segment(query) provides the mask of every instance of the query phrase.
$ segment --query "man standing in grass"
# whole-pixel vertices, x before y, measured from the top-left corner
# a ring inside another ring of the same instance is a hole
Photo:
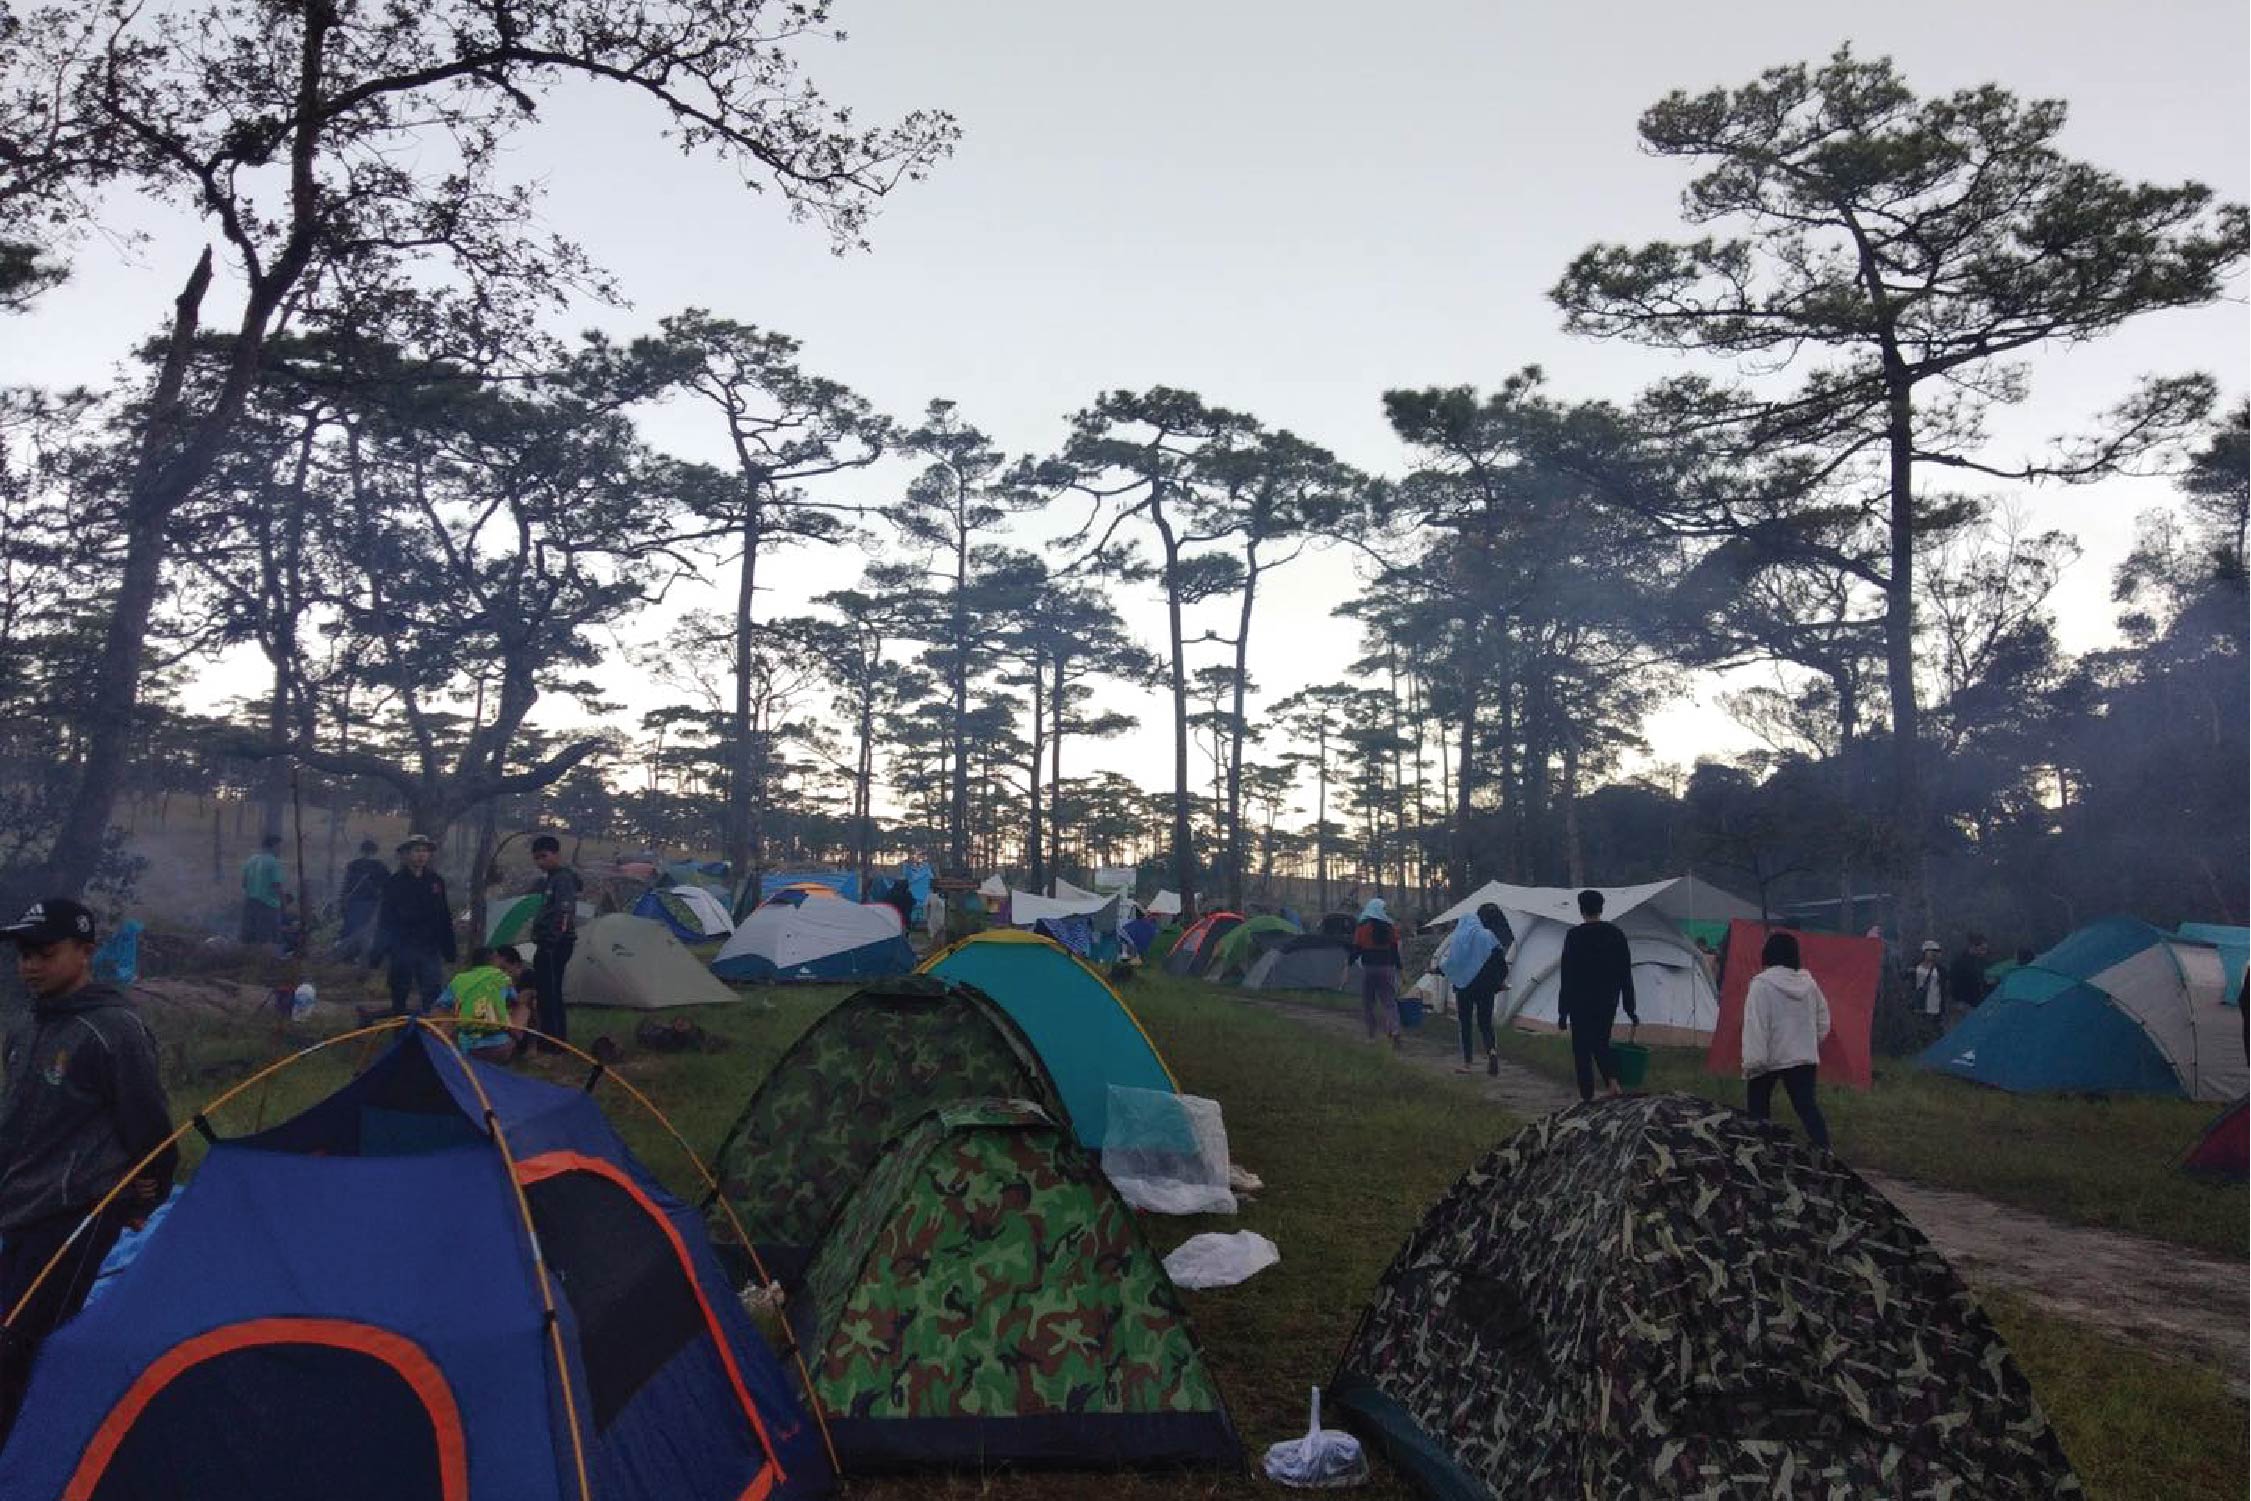
[[[1610,1095],[1620,1094],[1609,1039],[1621,1001],[1630,1022],[1639,1025],[1628,943],[1622,931],[1602,918],[1606,900],[1600,891],[1591,889],[1578,893],[1577,904],[1583,921],[1566,935],[1560,960],[1558,1018],[1570,1032],[1576,1079],[1582,1102],[1593,1099],[1595,1074],[1598,1070]]]
[[[371,941],[374,926],[390,871],[378,857],[378,846],[373,839],[362,839],[357,857],[347,865],[342,874],[340,901],[341,938],[338,947],[338,957],[357,957]]]
[[[568,1038],[564,996],[565,972],[575,946],[577,927],[577,905],[582,887],[580,877],[562,858],[559,839],[544,833],[533,840],[530,853],[542,876],[534,889],[543,900],[534,924],[534,978],[538,1011],[535,1029],[546,1035],[539,1040],[539,1050],[549,1054],[560,1050],[556,1044]]]
[[[0,1315],[23,1306],[0,1340],[0,1437],[15,1420],[40,1342],[81,1307],[108,1252],[125,1228],[140,1224],[165,1194],[176,1161],[169,1149],[152,1160],[81,1234],[80,1225],[129,1171],[167,1140],[173,1130],[152,1033],[124,995],[92,976],[96,933],[91,912],[74,900],[51,898],[34,905],[0,935],[16,946],[18,974],[34,1005],[9,1031],[4,1053],[5,1097],[0,1102]]]
[[[283,885],[283,868],[278,855],[283,839],[279,833],[270,833],[263,837],[259,850],[243,864],[241,875],[243,898],[239,937],[243,945],[276,944],[280,940]]]
[[[444,966],[456,960],[457,944],[450,904],[443,877],[429,867],[436,845],[427,837],[416,833],[399,846],[401,865],[386,879],[376,923],[376,935],[368,960],[370,967],[387,961],[392,1015],[408,1015],[410,995],[416,1012],[426,1011],[444,986]]]

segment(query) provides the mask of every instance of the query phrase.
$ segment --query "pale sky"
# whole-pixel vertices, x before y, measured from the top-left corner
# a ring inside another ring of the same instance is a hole
[[[547,182],[546,219],[618,276],[634,307],[584,310],[568,322],[629,335],[690,304],[799,336],[809,367],[847,382],[902,419],[943,395],[1012,453],[1051,449],[1069,414],[1106,388],[1177,384],[1311,439],[1379,473],[1403,466],[1378,404],[1386,387],[1495,383],[1528,362],[1545,366],[1558,397],[1624,397],[1675,366],[1666,356],[1566,336],[1545,291],[1589,241],[1684,236],[1676,201],[1692,170],[1637,151],[1636,116],[1669,89],[1742,84],[1766,66],[1824,56],[1847,39],[1864,55],[1890,54],[1924,95],[1988,81],[2071,103],[2065,148],[2136,179],[2199,179],[2234,200],[2246,195],[2247,11],[2241,0],[2171,0],[2131,6],[2070,0],[1898,0],[1881,7],[1798,0],[1740,0],[1724,5],[1409,2],[1375,9],[1328,0],[1151,0],[1129,7],[1014,0],[840,0],[846,44],[807,50],[807,72],[871,122],[919,105],[952,110],[965,131],[959,154],[888,202],[871,229],[872,253],[832,257],[821,234],[736,186],[725,169],[649,139],[655,116],[613,90],[558,93],[513,153],[520,173]],[[95,241],[35,314],[0,326],[0,381],[97,381],[160,317],[198,241],[141,212],[156,242],[131,260]],[[2233,399],[2246,383],[2246,326],[2240,278],[2225,305],[2146,320],[2106,343],[2034,361],[2034,402],[2004,418],[2003,437],[2023,448],[2083,423],[2150,371],[2212,370]],[[1357,587],[1345,556],[1296,564],[1258,620],[1252,670],[1267,700],[1343,672],[1356,632],[1328,612]],[[2034,522],[2073,531],[2086,551],[2059,599],[2066,644],[2079,649],[2109,639],[2108,575],[2161,483],[2124,483],[2024,497]],[[1130,704],[1144,728],[1108,746],[1078,746],[1067,775],[1104,765],[1156,786],[1169,779],[1169,719],[1154,697]],[[1749,743],[1720,712],[1684,700],[1650,723],[1655,757],[1682,764]],[[761,608],[771,618],[855,577],[862,556],[799,554]],[[719,431],[692,407],[651,417],[651,437],[680,454],[723,460]],[[1127,596],[1120,606],[1148,646],[1161,646],[1163,615],[1150,597]],[[829,492],[880,501],[897,475],[873,473]],[[621,661],[617,693],[637,711],[654,702]],[[1066,531],[1076,514],[1028,522],[1027,543]]]

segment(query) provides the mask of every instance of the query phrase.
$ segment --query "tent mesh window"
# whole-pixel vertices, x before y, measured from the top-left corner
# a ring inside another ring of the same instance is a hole
[[[89,1501],[173,1501],[182,1495],[248,1497],[282,1501],[440,1501],[444,1494],[435,1421],[420,1397],[394,1368],[368,1353],[323,1344],[255,1344],[211,1356],[188,1367],[157,1392],[124,1435],[89,1493]]]
[[[593,1173],[574,1170],[530,1183],[525,1189],[541,1246],[575,1313],[596,1431],[606,1431],[639,1390],[683,1348],[708,1332],[690,1277],[665,1233],[623,1187]]]

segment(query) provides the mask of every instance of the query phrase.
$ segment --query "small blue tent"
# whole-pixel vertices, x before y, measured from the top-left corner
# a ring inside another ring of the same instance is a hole
[[[299,1116],[256,1135],[219,1141],[129,1268],[42,1347],[24,1409],[0,1461],[0,1501],[196,1496],[291,1501],[554,1501],[789,1498],[826,1494],[832,1479],[819,1438],[719,1269],[697,1213],[665,1192],[629,1154],[588,1095],[462,1059],[434,1029],[415,1025],[359,1078]]]
[[[2113,917],[2080,929],[2027,965],[2007,973],[1989,997],[1921,1056],[1924,1066],[2013,1092],[2147,1092],[2226,1101],[2244,1093],[2246,1067],[2239,1016],[2226,1006],[2218,952],[2210,946],[2186,943],[2134,918]]]
[[[1157,1050],[1127,1005],[1101,974],[1054,941],[1021,929],[1003,927],[972,935],[927,958],[918,972],[981,990],[1004,1009],[1038,1051],[1056,1085],[1082,1145],[1099,1151],[1106,1136],[1111,1084],[1177,1094],[1177,1086]]]

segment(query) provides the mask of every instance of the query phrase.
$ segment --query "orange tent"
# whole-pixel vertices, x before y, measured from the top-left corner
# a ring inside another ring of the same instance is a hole
[[[1870,1036],[1873,1014],[1882,983],[1884,947],[1880,939],[1792,931],[1798,937],[1803,965],[1819,984],[1831,1010],[1832,1030],[1821,1046],[1818,1077],[1822,1082],[1866,1090],[1872,1085]],[[1743,1014],[1749,983],[1760,968],[1760,954],[1766,935],[1781,927],[1738,918],[1730,923],[1722,981],[1720,1014],[1707,1055],[1707,1069],[1714,1074],[1740,1075]]]

